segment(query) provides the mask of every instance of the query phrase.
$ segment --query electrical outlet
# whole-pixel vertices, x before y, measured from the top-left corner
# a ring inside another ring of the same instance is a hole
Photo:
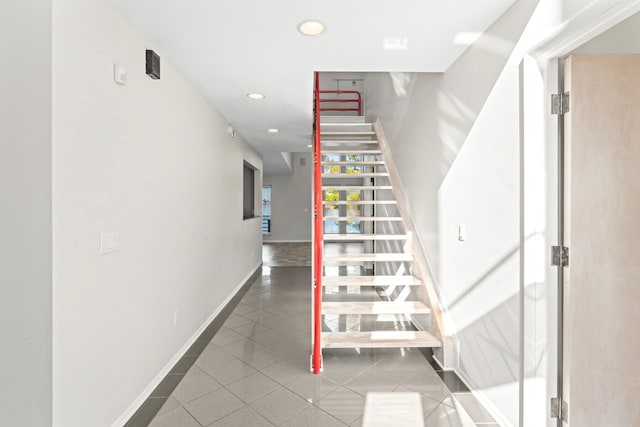
[[[174,327],[177,326],[178,323],[179,311],[180,310],[176,309],[173,314],[173,325]]]

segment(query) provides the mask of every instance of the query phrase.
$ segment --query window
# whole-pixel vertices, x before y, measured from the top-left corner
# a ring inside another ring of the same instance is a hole
[[[255,168],[251,165],[245,161],[243,171],[243,220],[249,219],[255,217]]]
[[[263,186],[262,193],[262,234],[267,235],[271,233],[271,202],[272,186]]]

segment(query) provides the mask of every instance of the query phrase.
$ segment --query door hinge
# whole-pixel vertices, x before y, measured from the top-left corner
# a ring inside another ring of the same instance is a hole
[[[569,266],[569,248],[562,246],[552,246],[552,253],[551,266],[560,266],[565,267]]]
[[[554,397],[556,398],[551,398],[550,407],[550,414],[551,418],[561,419],[563,422],[568,423],[568,404],[560,398]]]
[[[568,113],[570,110],[570,92],[566,92],[561,94],[551,94],[551,113],[554,115],[562,115]]]

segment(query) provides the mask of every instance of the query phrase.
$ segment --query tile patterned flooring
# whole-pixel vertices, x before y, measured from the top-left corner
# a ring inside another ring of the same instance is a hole
[[[275,267],[265,266],[258,277],[170,395],[149,425],[153,427],[292,426],[361,426],[366,394],[372,391],[401,392],[411,391],[420,393],[426,427],[451,426],[475,426],[464,410],[459,410],[459,402],[423,354],[418,349],[333,349],[324,351],[324,371],[317,376],[309,372],[310,352],[310,267]],[[481,424],[486,427],[498,424]]]
[[[311,266],[311,242],[271,243],[265,242],[263,245],[263,265],[271,267],[288,267]]]

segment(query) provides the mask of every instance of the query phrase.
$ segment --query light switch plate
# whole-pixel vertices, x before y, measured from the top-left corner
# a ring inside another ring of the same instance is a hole
[[[462,242],[466,240],[466,228],[464,224],[460,224],[458,227],[458,240]]]
[[[125,85],[127,80],[127,73],[125,68],[116,64],[114,66],[114,82],[121,85]]]
[[[100,246],[99,253],[104,254],[117,251],[119,250],[119,232],[107,232],[100,234]]]

